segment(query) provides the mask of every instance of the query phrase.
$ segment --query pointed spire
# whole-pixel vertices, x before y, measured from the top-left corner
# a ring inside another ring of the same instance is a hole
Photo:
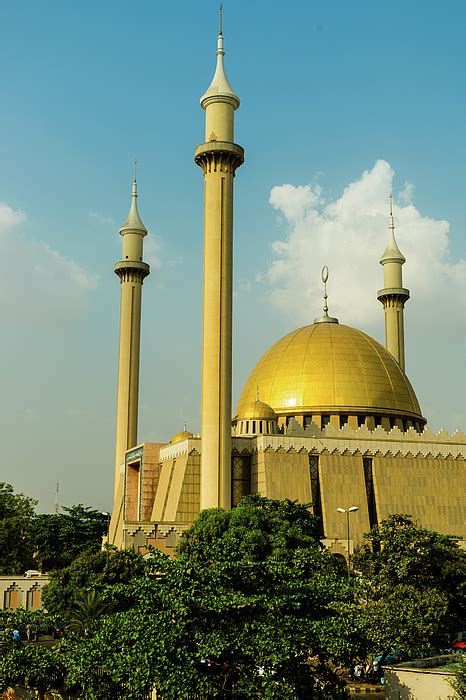
[[[120,234],[122,235],[128,232],[135,232],[140,233],[145,236],[147,234],[147,230],[142,222],[138,212],[137,201],[138,194],[137,193],[137,188],[136,173],[137,161],[134,162],[134,180],[132,186],[132,198],[130,210],[126,220],[120,229]]]
[[[223,58],[225,54],[224,48],[223,29],[223,6],[221,1],[220,6],[220,25],[217,43],[217,63],[215,73],[210,86],[200,100],[201,107],[204,109],[212,102],[230,102],[236,110],[240,104],[240,100],[231,86],[225,73],[224,62]]]
[[[393,209],[392,194],[390,194],[389,201],[389,241],[383,255],[379,261],[383,265],[388,262],[397,262],[403,265],[406,261],[399,249],[395,237],[395,229],[393,213]]]
[[[323,266],[321,273],[321,278],[324,285],[324,295],[323,316],[314,320],[314,323],[339,323],[338,319],[328,316],[328,307],[327,300],[328,298],[326,285],[328,280],[329,275],[329,271],[327,266]]]

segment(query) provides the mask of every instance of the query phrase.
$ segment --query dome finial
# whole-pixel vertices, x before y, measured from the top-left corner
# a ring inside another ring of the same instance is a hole
[[[187,432],[187,419],[185,419],[184,422],[184,429],[183,427],[184,432]]]
[[[327,266],[323,266],[321,273],[321,278],[324,285],[324,295],[323,297],[324,301],[323,312],[324,312],[323,316],[314,320],[314,323],[338,323],[338,320],[335,318],[329,317],[328,312],[328,306],[327,301],[328,297],[327,292],[327,283],[329,275],[329,271]]]
[[[396,262],[402,264],[406,262],[405,258],[400,251],[396,242],[395,235],[395,229],[393,211],[393,196],[391,193],[389,196],[389,241],[383,255],[379,261],[383,265],[388,262]]]
[[[223,35],[223,4],[221,0],[220,3],[220,20],[219,31],[219,35]]]

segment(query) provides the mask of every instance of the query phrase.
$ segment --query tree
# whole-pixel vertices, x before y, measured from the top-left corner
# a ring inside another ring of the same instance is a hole
[[[358,600],[353,612],[369,642],[379,649],[401,647],[407,650],[420,650],[443,645],[447,640],[450,632],[459,629],[460,622],[464,615],[464,601],[466,565],[466,554],[459,548],[457,538],[417,527],[409,515],[392,515],[368,533],[362,545],[356,549],[353,558],[353,566],[358,575],[356,579],[356,593]]]
[[[32,535],[32,525],[36,501],[22,494],[16,494],[10,484],[0,482],[0,551],[2,555],[0,559],[0,575],[23,574],[25,570],[34,567]]]
[[[332,696],[337,699],[343,691],[330,663],[334,659],[350,658],[355,652],[354,626],[335,609],[348,595],[347,582],[334,558],[323,549],[318,539],[318,523],[305,506],[288,501],[274,501],[256,496],[246,497],[233,511],[213,510],[204,511],[183,538],[175,562],[153,550],[146,575],[120,587],[130,591],[133,607],[123,612],[103,616],[95,634],[69,651],[68,682],[80,686],[86,683],[88,697],[101,697],[105,688],[114,683],[114,697],[135,698],[155,685],[162,696],[168,699],[200,694],[236,693],[238,697],[288,698]],[[100,665],[100,672],[97,676],[94,669]]]
[[[133,579],[145,575],[145,564],[141,556],[131,550],[117,550],[113,548],[106,552],[89,550],[80,554],[69,566],[51,573],[49,584],[44,588],[42,596],[43,604],[48,610],[50,615],[64,622],[69,622],[70,613],[76,600],[82,598],[86,591],[95,590],[100,593],[113,611],[128,609],[132,604],[132,600],[124,596],[131,594],[117,584],[127,584]]]
[[[98,551],[101,547],[102,537],[108,527],[108,516],[97,510],[79,504],[69,507],[63,507],[63,513],[55,514],[41,514],[36,516],[34,520],[33,534],[34,544],[43,570],[49,571],[66,567],[82,552],[87,549]]]
[[[111,607],[111,603],[97,588],[85,590],[80,590],[75,594],[73,602],[67,612],[68,622],[68,628],[75,630],[79,635],[88,636],[94,633],[98,626],[101,617],[110,611]]]
[[[466,663],[462,654],[459,654],[455,662],[449,665],[448,670],[452,672],[453,676],[448,681],[451,686],[456,693],[459,699],[463,699],[466,698]]]

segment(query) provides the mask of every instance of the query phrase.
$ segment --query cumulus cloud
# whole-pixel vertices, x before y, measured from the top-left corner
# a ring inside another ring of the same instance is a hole
[[[161,265],[160,250],[160,243],[152,233],[148,233],[144,241],[144,260],[154,269],[160,269]]]
[[[105,226],[114,226],[115,222],[113,218],[109,216],[91,210],[88,214],[89,219]]]
[[[328,289],[330,312],[344,323],[365,328],[382,319],[380,303],[376,299],[376,290],[383,288],[383,269],[378,263],[388,241],[388,197],[393,185],[394,171],[386,161],[378,160],[372,169],[364,171],[360,178],[346,187],[340,197],[332,201],[325,200],[320,187],[286,184],[272,188],[268,202],[279,211],[287,230],[283,237],[272,244],[273,258],[261,279],[270,285],[273,305],[283,310],[298,323],[308,323],[321,312],[321,293],[320,269],[327,264],[330,270]],[[394,195],[394,211],[397,242],[407,261],[404,267],[404,285],[411,290],[417,311],[427,319],[437,310],[441,319],[443,307],[466,319],[466,260],[452,261],[449,246],[449,222],[423,216],[413,203],[414,187],[407,181],[400,192]]]
[[[98,277],[52,248],[46,243],[30,239],[15,230],[18,225],[26,221],[26,216],[23,212],[14,210],[6,204],[0,204],[0,253],[3,260],[7,261],[0,278],[0,308],[4,319],[8,317],[18,319],[22,317],[31,320],[54,322],[72,317],[84,309],[87,303],[89,294],[97,285]]]
[[[21,211],[15,211],[5,203],[0,203],[0,235],[7,233],[10,229],[26,220],[26,215]]]

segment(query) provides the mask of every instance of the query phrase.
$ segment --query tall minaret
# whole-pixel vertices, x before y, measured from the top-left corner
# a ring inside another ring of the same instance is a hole
[[[202,404],[201,509],[212,507],[230,508],[231,504],[231,392],[232,370],[232,288],[233,222],[233,183],[236,169],[244,162],[244,149],[234,143],[234,113],[241,103],[230,85],[226,76],[223,63],[224,51],[221,14],[218,39],[217,64],[211,85],[199,101],[206,114],[206,142],[195,149],[195,162],[203,169],[205,185],[204,194],[204,264]]]
[[[404,371],[405,367],[404,328],[403,312],[405,303],[410,297],[409,290],[403,288],[402,277],[402,266],[405,262],[405,258],[400,251],[395,240],[394,230],[395,230],[392,205],[392,195],[390,195],[389,212],[389,241],[385,251],[380,261],[384,269],[384,288],[377,293],[377,297],[383,305],[385,316],[385,326],[386,348],[393,356]]]
[[[120,328],[118,377],[115,464],[115,496],[117,491],[124,460],[125,451],[136,445],[137,441],[140,339],[141,304],[143,280],[150,272],[150,266],[142,261],[143,253],[143,239],[148,233],[140,218],[137,206],[137,185],[135,177],[132,187],[132,201],[128,217],[119,232],[123,239],[122,250],[122,260],[115,265],[115,272],[120,280],[121,288]]]

